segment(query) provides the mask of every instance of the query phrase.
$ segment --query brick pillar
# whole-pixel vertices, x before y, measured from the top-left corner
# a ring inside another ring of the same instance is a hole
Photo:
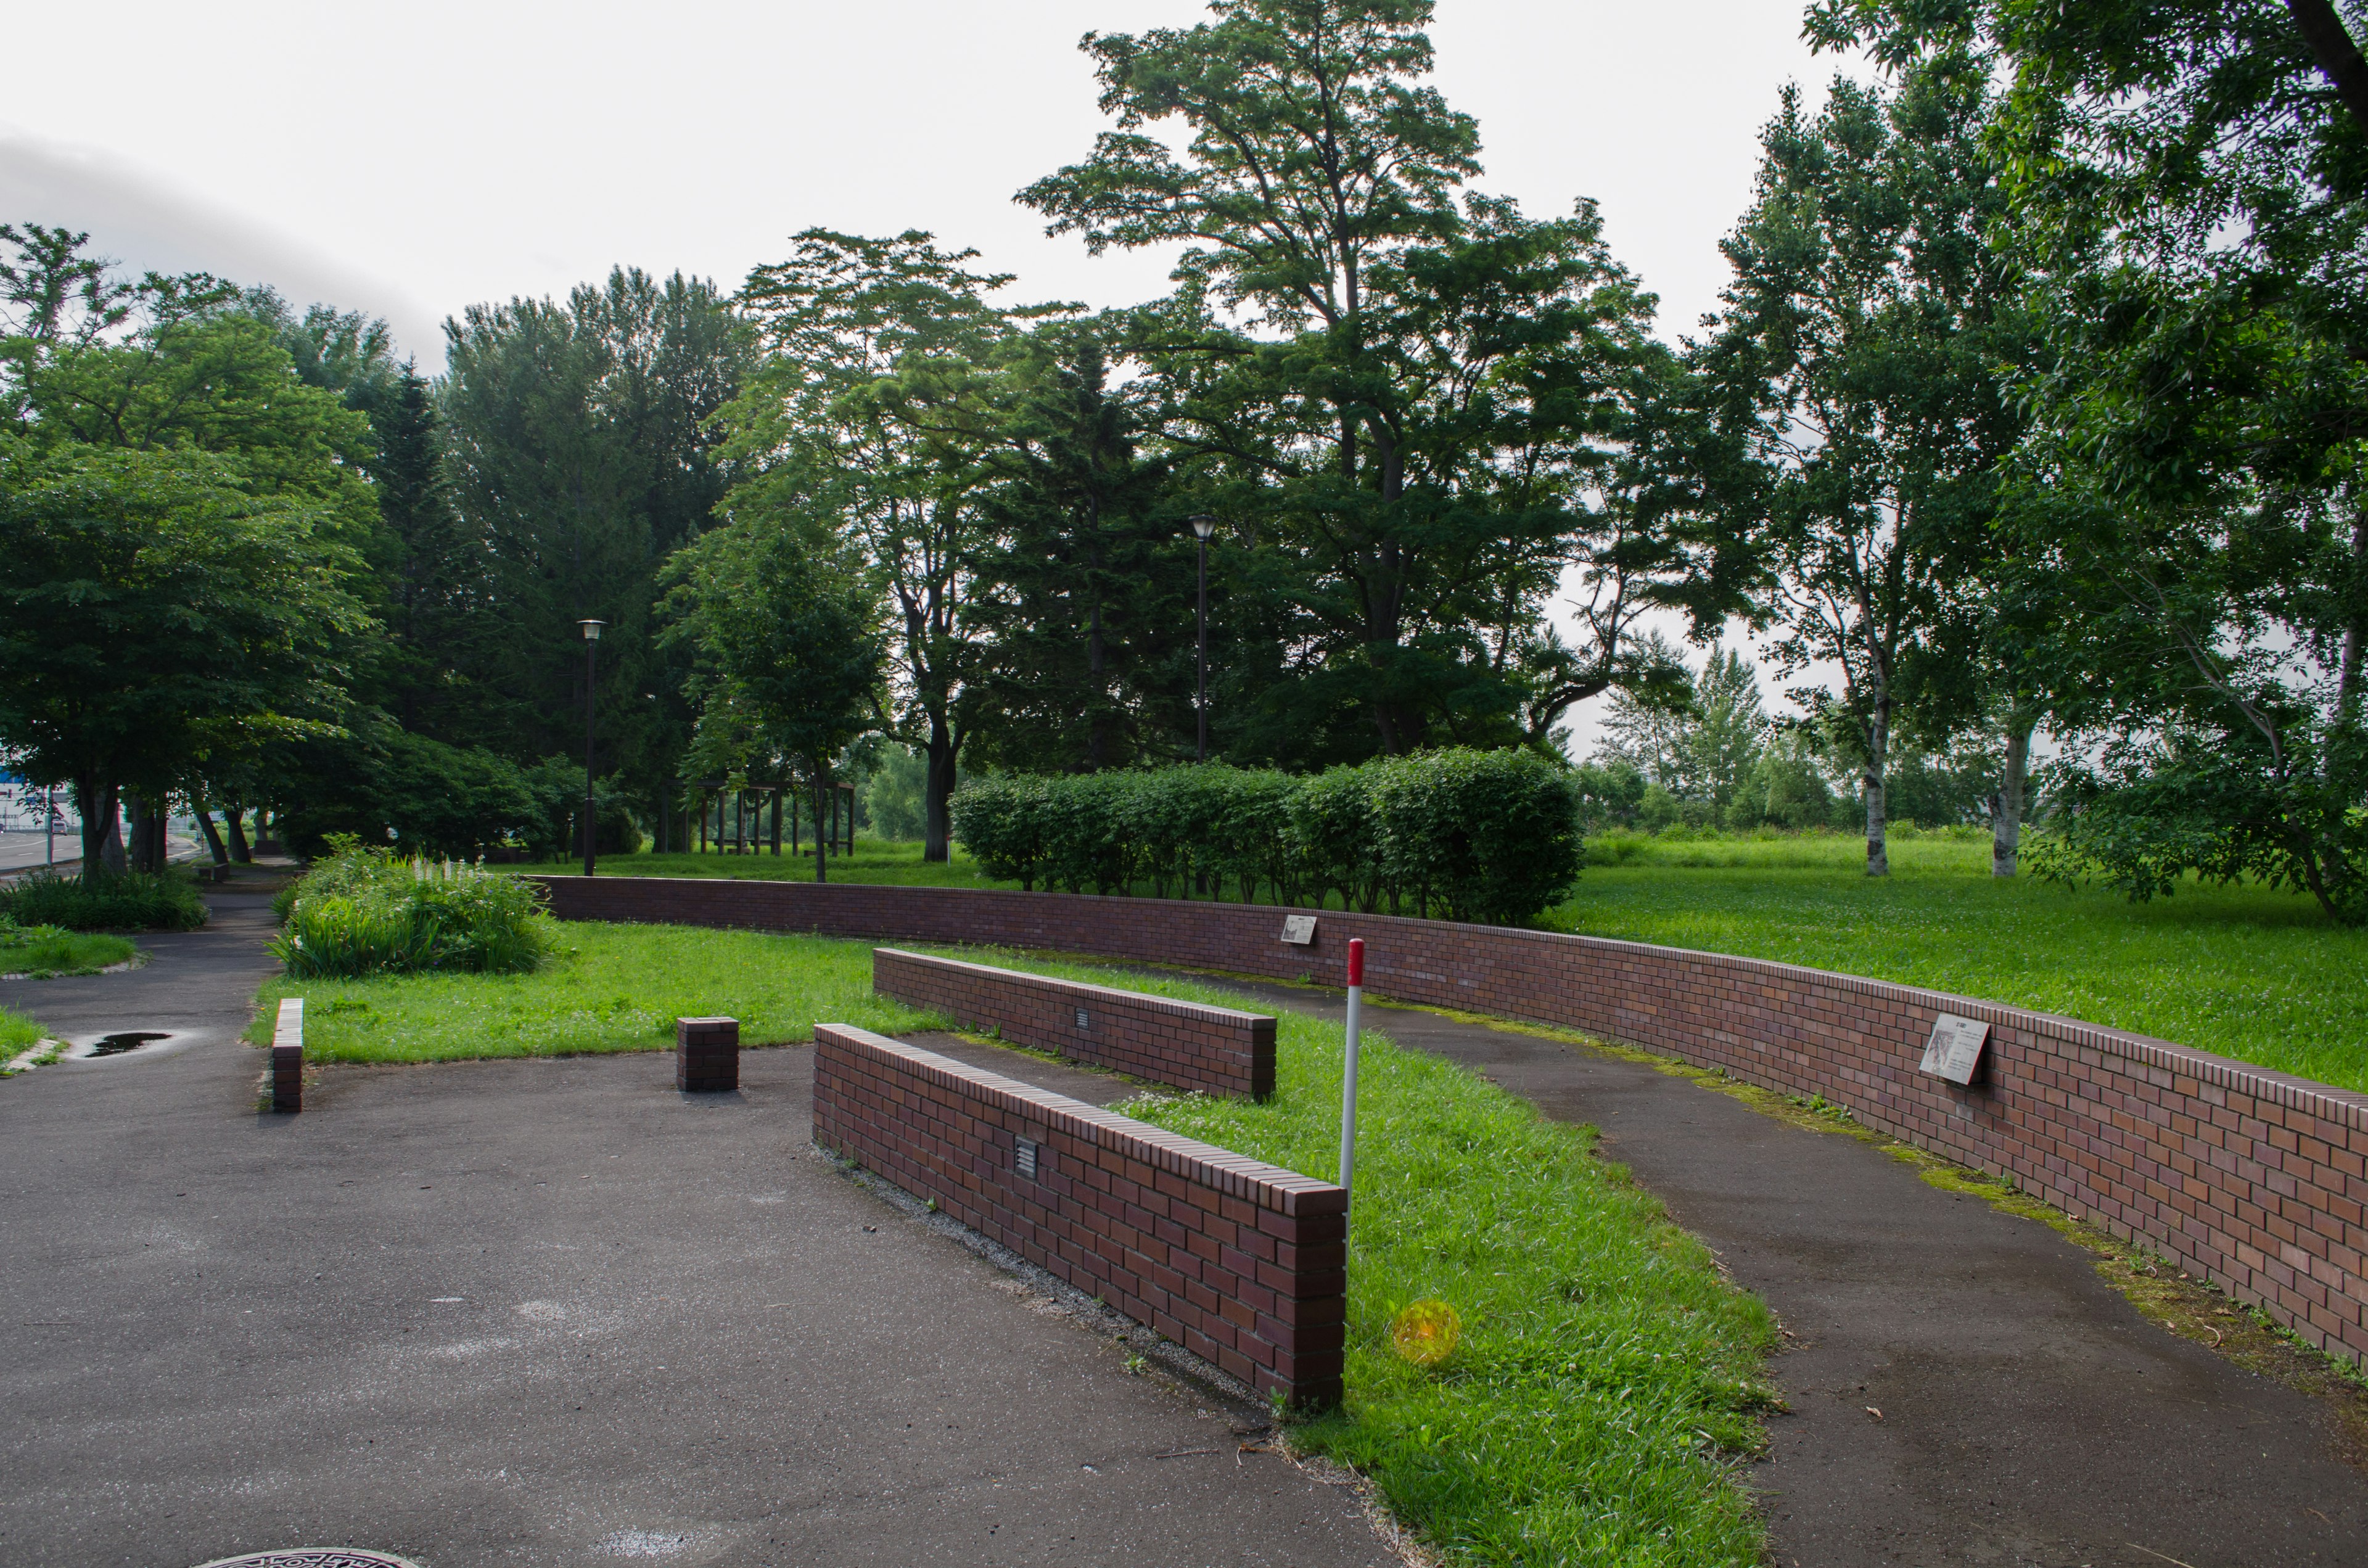
[[[270,1053],[271,1061],[272,1108],[275,1112],[299,1113],[302,1109],[303,1056],[302,1035],[303,1004],[302,998],[287,998],[280,1001]]]
[[[738,1087],[739,1026],[736,1019],[726,1017],[677,1018],[677,1088],[690,1092],[732,1091]]]

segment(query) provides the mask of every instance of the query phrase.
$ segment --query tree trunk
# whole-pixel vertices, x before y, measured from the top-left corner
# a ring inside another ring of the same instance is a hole
[[[212,864],[218,868],[226,866],[229,862],[227,850],[212,819],[211,812],[200,803],[192,807],[194,818],[207,845]]]
[[[232,863],[243,865],[252,864],[253,853],[245,834],[243,820],[245,807],[225,802],[222,806]]]
[[[123,799],[124,807],[132,818],[132,831],[127,857],[130,869],[141,872],[152,872],[160,859],[156,839],[156,812],[145,797],[134,791],[125,791]]]
[[[826,837],[824,826],[824,773],[818,757],[812,765],[813,808],[815,831],[814,835],[815,877],[816,883],[826,882]]]
[[[120,839],[114,844],[115,864],[108,863],[109,843],[117,837],[113,828],[120,802],[118,786],[100,783],[79,775],[72,782],[80,821],[82,879],[86,885],[96,886],[105,869],[121,869]]]
[[[2351,544],[2353,611],[2345,627],[2340,656],[2337,710],[2340,716],[2351,714],[2360,698],[2363,646],[2363,619],[2368,613],[2368,511],[2363,511],[2354,521]]]
[[[958,745],[942,720],[932,714],[930,733],[926,750],[924,862],[939,863],[949,861],[951,831],[950,801],[957,781]]]
[[[1993,842],[1993,876],[2003,879],[2017,875],[2020,835],[2024,809],[2032,722],[2017,712],[2009,719],[2005,764],[1999,790],[1992,796]]]
[[[1884,776],[1887,763],[1888,726],[1887,704],[1878,704],[1868,731],[1868,761],[1862,776],[1866,818],[1867,856],[1865,874],[1870,877],[1886,877],[1888,873],[1886,838],[1887,822]]]

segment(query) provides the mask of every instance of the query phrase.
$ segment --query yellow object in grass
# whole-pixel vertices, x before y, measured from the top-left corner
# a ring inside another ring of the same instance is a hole
[[[1432,1299],[1414,1302],[1395,1315],[1390,1333],[1392,1347],[1401,1358],[1420,1366],[1434,1366],[1443,1361],[1455,1350],[1460,1335],[1460,1317],[1452,1307],[1442,1301]]]

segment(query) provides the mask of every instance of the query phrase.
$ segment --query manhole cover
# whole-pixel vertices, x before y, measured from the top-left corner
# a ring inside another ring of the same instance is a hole
[[[418,1568],[408,1560],[376,1551],[348,1548],[302,1548],[247,1554],[202,1563],[199,1568]]]
[[[167,1038],[167,1033],[160,1031],[128,1031],[110,1034],[101,1038],[89,1049],[88,1055],[95,1058],[114,1055],[135,1050],[152,1041]]]

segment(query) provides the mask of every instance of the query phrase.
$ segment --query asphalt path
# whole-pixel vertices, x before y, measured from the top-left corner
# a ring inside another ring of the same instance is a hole
[[[1556,1119],[1597,1125],[1603,1156],[1621,1163],[1717,1253],[1735,1280],[1768,1300],[1791,1335],[1770,1369],[1791,1409],[1770,1422],[1770,1456],[1748,1475],[1764,1498],[1777,1562],[1806,1568],[1967,1564],[2075,1568],[2368,1563],[2368,1479],[2337,1457],[2335,1428],[2323,1406],[2146,1321],[2100,1278],[2086,1254],[2046,1227],[1922,1181],[1910,1167],[1856,1138],[1802,1130],[1649,1065],[1533,1036],[1367,1002],[1367,1027],[1471,1067]],[[1256,1003],[1340,1019],[1338,994],[1247,982],[1224,983]]]
[[[208,931],[151,939],[152,963],[127,974],[6,986],[0,998],[81,1040],[127,1028],[170,1028],[173,1040],[120,1056],[58,1064],[0,1084],[0,1291],[8,1345],[0,1375],[0,1562],[162,1568],[301,1544],[378,1548],[436,1568],[646,1559],[681,1564],[1383,1564],[1394,1562],[1349,1492],[1269,1452],[1243,1450],[1257,1416],[1128,1367],[1126,1351],[847,1178],[810,1149],[810,1050],[746,1051],[737,1095],[681,1096],[664,1054],[321,1071],[301,1116],[257,1114],[262,1054],[234,1041],[261,973],[267,901],[224,897]],[[1121,1085],[1012,1055],[1003,1070],[1106,1098]]]

